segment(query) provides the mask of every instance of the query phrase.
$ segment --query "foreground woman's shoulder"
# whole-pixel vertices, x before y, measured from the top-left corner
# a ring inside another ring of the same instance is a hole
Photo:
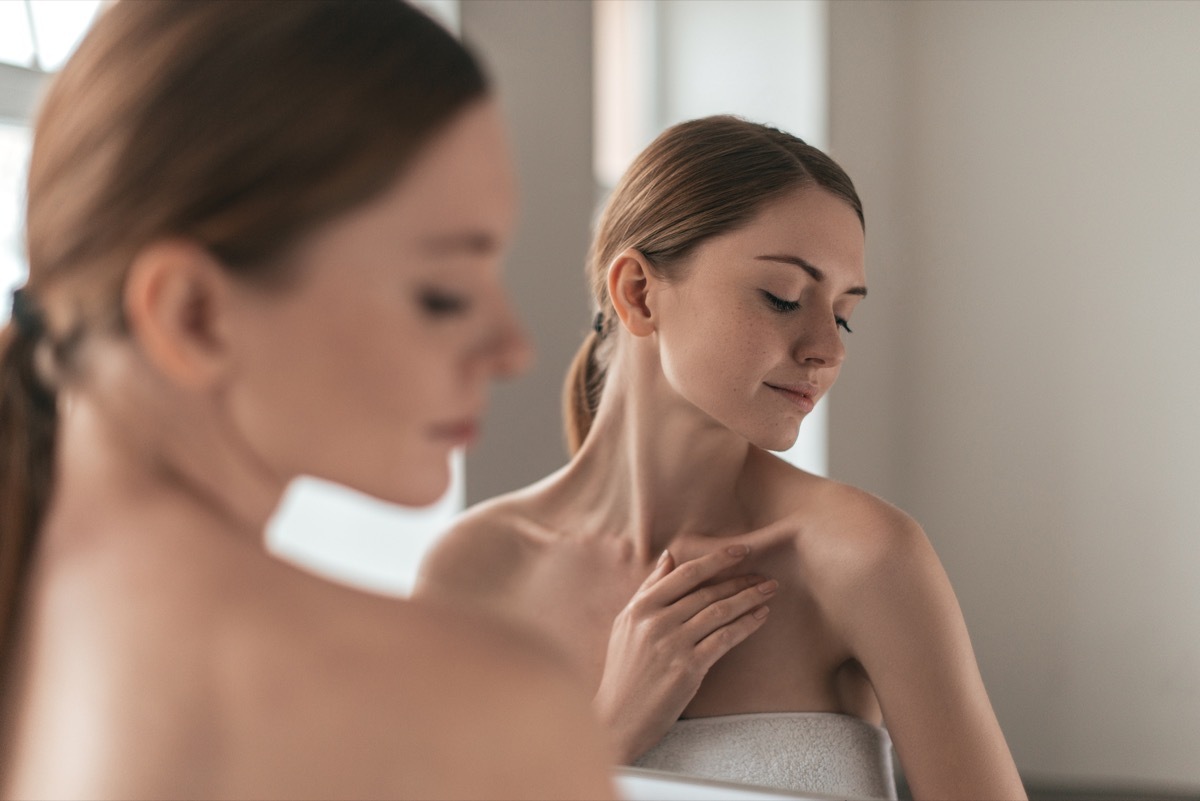
[[[344,598],[337,592],[329,594],[328,613],[312,608],[307,638],[294,626],[277,653],[258,653],[253,667],[259,683],[237,705],[255,710],[244,731],[260,733],[249,742],[273,742],[266,764],[283,760],[292,766],[282,786],[274,773],[266,794],[278,796],[519,797],[608,797],[607,755],[581,684],[549,653],[517,631],[434,604],[357,596]]]
[[[411,753],[423,754],[422,764],[434,783],[417,791],[418,798],[442,794],[453,796],[580,798],[610,797],[608,746],[593,718],[586,688],[560,657],[531,635],[494,619],[419,601],[405,604],[411,619],[408,642],[399,644],[407,653],[421,641],[434,644],[429,653],[416,655],[415,675],[410,687],[395,686],[395,691],[413,693],[406,705],[412,720],[423,720],[425,725],[415,728]],[[426,748],[430,734],[441,738],[437,748]],[[455,792],[448,792],[454,776],[459,777]]]
[[[607,759],[582,687],[549,654],[519,633],[422,603],[378,597],[332,584],[266,558],[191,560],[188,570],[167,574],[150,552],[148,565],[101,571],[94,567],[82,577],[73,569],[43,587],[29,643],[38,681],[29,681],[22,709],[19,747],[0,792],[16,797],[477,797],[608,797]]]

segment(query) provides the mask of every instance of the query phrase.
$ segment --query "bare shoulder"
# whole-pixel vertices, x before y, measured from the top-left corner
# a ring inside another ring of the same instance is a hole
[[[764,505],[777,523],[795,532],[804,555],[819,562],[817,566],[849,570],[866,569],[874,562],[895,555],[895,551],[919,548],[924,535],[918,523],[901,509],[862,489],[798,469],[773,456],[761,464],[758,475],[761,484],[770,488],[765,494]]]
[[[804,491],[804,502],[794,513],[797,544],[805,579],[854,653],[863,653],[866,644],[893,638],[898,633],[945,626],[958,629],[962,617],[949,580],[933,547],[919,523],[901,509],[860,488],[803,473],[793,486],[795,492]]]
[[[493,499],[475,506],[460,515],[424,558],[419,570],[414,595],[418,597],[429,597],[436,594],[451,597],[487,597],[501,594],[518,579],[539,544],[536,529],[530,521],[525,500],[520,495],[508,495]]]
[[[292,637],[288,662],[310,664],[293,689],[314,721],[321,720],[317,743],[309,742],[310,733],[300,732],[292,754],[325,753],[334,757],[334,764],[357,764],[365,775],[385,780],[352,787],[341,770],[321,795],[398,795],[404,797],[583,797],[607,794],[607,752],[592,720],[584,687],[557,657],[533,638],[492,618],[477,617],[437,604],[353,595],[325,608],[333,610],[305,640]],[[324,771],[305,780],[302,791],[308,794],[330,775]],[[271,668],[264,677],[278,684],[278,674]],[[260,719],[269,721],[272,710],[263,707]]]
[[[417,720],[424,716],[423,737],[438,731],[444,739],[438,754],[429,756],[426,766],[436,761],[435,777],[451,775],[469,762],[474,775],[452,795],[476,798],[481,792],[493,797],[580,798],[611,797],[609,767],[613,761],[606,741],[593,718],[587,688],[558,653],[527,631],[492,618],[475,617],[416,600],[408,605],[409,613],[420,620],[417,636],[438,642],[434,659],[422,660],[421,674],[414,682],[441,693],[443,701],[414,711]]]
[[[69,567],[43,598],[46,635],[32,645],[37,655],[22,724],[21,776],[4,789],[19,796],[236,797],[609,797],[606,753],[581,687],[553,655],[518,631],[432,605],[366,594],[318,579],[246,547],[217,545],[227,536],[190,551],[187,571],[179,571],[179,549],[158,559],[144,551],[136,568],[93,570],[83,577]]]
[[[241,623],[226,619],[220,649],[225,655],[212,676],[221,710],[238,742],[223,742],[223,753],[236,754],[229,784],[216,795],[355,797],[604,797],[608,782],[603,742],[593,723],[584,688],[554,655],[527,635],[500,622],[433,603],[379,597],[328,583],[295,571],[276,580],[270,598],[236,612]]]
[[[778,482],[782,492],[780,502],[786,511],[781,523],[795,532],[804,578],[831,599],[847,602],[830,604],[834,608],[853,608],[863,594],[891,593],[913,582],[944,581],[940,563],[924,531],[917,521],[898,507],[860,488],[789,468],[787,475]]]
[[[815,517],[821,536],[812,538],[813,549],[820,558],[836,560],[854,573],[879,569],[901,557],[915,556],[928,549],[928,541],[919,523],[904,511],[867,491],[828,479],[818,479],[821,488],[817,495],[820,503]]]

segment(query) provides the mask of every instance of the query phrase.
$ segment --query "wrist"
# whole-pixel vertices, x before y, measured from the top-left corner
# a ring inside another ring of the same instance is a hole
[[[629,765],[647,750],[649,745],[644,744],[645,735],[638,732],[637,728],[619,712],[619,708],[604,702],[598,694],[592,703],[595,715],[609,740],[612,751],[620,765]]]

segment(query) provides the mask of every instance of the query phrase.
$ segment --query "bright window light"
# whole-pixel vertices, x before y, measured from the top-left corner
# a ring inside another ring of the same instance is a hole
[[[34,61],[34,47],[29,24],[28,10],[24,2],[0,1],[0,61],[23,66],[31,66]]]
[[[27,270],[21,238],[22,220],[21,206],[30,145],[30,133],[24,126],[0,124],[0,287],[1,297],[8,298],[11,289],[23,283]],[[8,303],[0,301],[0,325],[8,320],[10,311]]]
[[[102,0],[3,0],[0,4],[0,61],[50,72],[58,70],[79,42],[99,10]]]

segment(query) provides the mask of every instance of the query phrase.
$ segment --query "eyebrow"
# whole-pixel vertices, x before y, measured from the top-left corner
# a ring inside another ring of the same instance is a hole
[[[489,255],[496,252],[499,248],[496,238],[486,231],[462,231],[430,236],[422,242],[424,249],[438,255],[452,255],[456,253],[465,253],[469,255]]]
[[[754,257],[755,260],[776,262],[793,265],[799,267],[809,274],[815,281],[820,282],[824,281],[826,276],[824,272],[803,258],[784,254],[767,254]],[[855,295],[863,297],[867,296],[867,288],[863,286],[856,286],[848,290],[843,294]]]

